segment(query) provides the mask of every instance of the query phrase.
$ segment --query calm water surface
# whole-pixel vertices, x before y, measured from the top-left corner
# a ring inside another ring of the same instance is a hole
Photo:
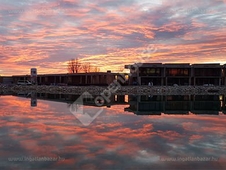
[[[77,107],[74,107],[74,114],[72,114],[69,107],[73,106],[72,102],[68,102],[68,96],[64,96],[57,100],[54,96],[46,98],[42,97],[33,99],[24,97],[12,96],[0,96],[0,127],[0,169],[104,169],[102,170],[147,169],[216,169],[222,170],[226,168],[226,116],[223,110],[216,110],[224,108],[225,104],[212,98],[204,97],[206,101],[202,100],[195,102],[195,96],[181,97],[176,97],[176,102],[172,103],[174,97],[136,96],[118,97],[109,105],[101,107],[92,106],[92,102],[86,101],[84,108],[86,112],[93,111],[90,116],[95,118],[89,126],[84,126],[75,114]],[[207,107],[212,106],[203,111],[201,110],[201,106]],[[94,114],[101,110],[96,117]],[[194,109],[194,113],[191,113],[191,109]],[[213,108],[211,112],[209,108]]]

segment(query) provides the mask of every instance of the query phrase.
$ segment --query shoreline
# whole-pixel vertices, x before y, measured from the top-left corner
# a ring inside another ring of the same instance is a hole
[[[110,93],[108,94],[122,95],[126,94],[131,95],[135,94],[148,95],[152,94],[161,95],[175,94],[179,95],[186,94],[201,94],[205,95],[222,94],[226,94],[226,86],[175,86],[177,87],[171,86],[120,86],[118,90],[112,91],[117,88],[116,87],[113,89],[108,86],[102,87],[104,86],[53,86],[39,85],[27,86],[9,85],[11,86],[4,85],[0,85],[0,94],[4,94],[6,92],[18,93],[23,92],[49,93],[54,94],[81,94],[85,92],[89,92],[91,94],[101,94],[103,91],[105,95],[106,94]]]

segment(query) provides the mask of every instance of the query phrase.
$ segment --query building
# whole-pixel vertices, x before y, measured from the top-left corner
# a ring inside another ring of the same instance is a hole
[[[223,77],[222,84],[226,85],[226,64],[223,65],[223,70],[222,71]]]
[[[164,64],[164,68],[165,72],[164,73],[165,85],[175,85],[173,84],[182,85],[190,85],[191,83],[191,69],[190,64],[186,63],[184,64]]]
[[[126,69],[130,69],[130,73],[129,82],[130,85],[146,85],[150,82],[152,82],[153,85],[163,85],[164,83],[164,68],[162,64],[160,63],[144,63],[142,64],[138,63],[140,64],[133,66],[135,65],[126,65],[125,67]]]
[[[0,84],[12,84],[13,82],[13,80],[11,76],[0,76]]]
[[[226,65],[214,64],[195,64],[183,63],[177,64],[173,63],[173,64],[168,63],[164,64],[160,63],[137,63],[139,64],[127,65],[125,67],[126,69],[130,69],[128,84],[131,85],[147,85],[149,84],[159,86],[167,86],[178,85],[182,86],[191,85],[195,85],[199,86],[204,85],[213,85],[217,86],[222,85],[226,85]]]
[[[14,76],[13,74],[12,79],[13,84],[18,84],[16,83],[20,80],[26,80],[30,81],[31,80],[31,76],[29,75],[16,75]]]
[[[223,75],[223,68],[225,67],[219,64],[194,64],[192,65],[191,65],[193,72],[193,85],[203,85],[207,84],[216,85],[222,85]]]
[[[37,75],[37,84],[40,85],[82,85],[80,86],[89,85],[108,85],[112,83],[120,74],[118,73],[112,73],[109,71],[107,72],[100,72],[84,73],[56,74],[41,74]],[[11,77],[14,84],[16,84],[18,80],[31,80],[31,76],[29,75],[16,75]]]

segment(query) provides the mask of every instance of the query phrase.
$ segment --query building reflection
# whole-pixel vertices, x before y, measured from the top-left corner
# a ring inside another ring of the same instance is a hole
[[[131,112],[138,115],[161,115],[162,113],[166,114],[183,115],[187,115],[191,113],[196,114],[206,114],[217,115],[220,113],[226,114],[226,95],[165,95],[167,96],[159,95],[113,95],[108,97],[110,103],[105,100],[100,100],[101,107],[109,107],[116,105],[125,105],[124,111]],[[45,100],[57,102],[63,102],[69,105],[73,104],[81,95],[59,94],[37,93],[31,92],[33,93],[13,94],[13,95],[21,97],[31,98],[31,107],[36,107],[38,102],[37,100]],[[83,105],[88,106],[100,107],[97,105],[95,100],[99,95],[93,95],[92,98],[86,97],[83,98]]]
[[[77,95],[63,94],[55,94],[41,93],[37,93],[37,98],[43,100],[47,100],[51,101],[60,102],[68,103],[69,105],[72,104],[78,100],[81,95]],[[109,97],[108,98],[110,102],[108,102],[105,100],[99,101],[101,104],[101,106],[110,107],[113,105],[125,105],[129,104],[126,101],[126,95],[113,95]],[[95,99],[100,96],[96,95],[91,95],[93,96],[89,97],[84,96],[82,105],[83,104],[87,106],[92,106],[97,107],[97,105]]]
[[[222,113],[226,114],[226,95],[220,95],[219,98],[220,98],[222,102],[221,103]]]
[[[192,104],[192,108],[191,112],[195,114],[219,114],[219,111],[222,111],[221,105],[222,101],[219,95],[195,95]]]
[[[138,115],[161,115],[161,113],[168,114],[183,114],[185,115],[190,113],[197,114],[208,114],[217,115],[221,112],[225,114],[226,112],[226,104],[225,106],[226,97],[223,95],[169,95],[165,96],[155,95],[154,96],[150,95],[141,95],[143,96],[130,95],[129,98],[129,107],[128,107],[123,110],[127,111],[132,112]]]

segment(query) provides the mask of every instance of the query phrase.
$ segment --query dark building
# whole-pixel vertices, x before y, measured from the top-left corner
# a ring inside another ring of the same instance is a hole
[[[125,67],[126,69],[130,69],[130,73],[129,84],[132,84],[137,85],[135,84],[142,85],[146,85],[150,82],[152,82],[154,86],[155,85],[159,85],[159,86],[164,84],[164,68],[162,64],[160,63],[142,63],[144,64],[139,64],[135,66],[133,65],[126,65]]]
[[[31,80],[31,76],[29,75],[13,75],[12,77],[12,81],[14,84],[18,84],[16,83],[20,80],[26,80],[30,81]]]
[[[186,64],[164,64],[165,74],[164,79],[165,77],[165,85],[175,85],[173,84],[182,85],[187,85],[191,84],[191,69],[190,64],[184,63]]]
[[[222,85],[226,85],[226,64],[224,64],[223,67],[222,74],[223,76],[222,81]]]
[[[121,74],[117,73],[112,73],[108,71],[109,72],[99,72],[87,73],[83,73],[63,74],[43,74],[37,75],[37,81],[38,85],[108,85],[112,83],[117,77],[117,76]],[[18,75],[16,76],[12,76],[12,80],[14,84],[16,84],[18,80],[30,80],[32,76],[28,75]]]
[[[192,67],[193,73],[193,84],[196,85],[203,85],[207,84],[216,85],[222,85],[223,73],[223,66],[219,64],[194,64],[190,67]]]
[[[142,85],[145,85],[149,83],[150,82],[154,85],[163,85],[163,80],[164,74],[163,65],[160,63],[145,63],[144,65],[143,63],[141,67],[139,67],[138,76],[138,83]]]
[[[191,65],[188,63],[172,64],[150,63],[140,63],[132,65],[126,65],[125,68],[130,70],[128,85],[148,85],[151,81],[151,85],[161,86],[163,85],[167,86],[178,85],[182,86],[191,85],[199,85],[197,86],[206,85],[216,85],[214,86],[222,85],[226,85],[226,65],[214,64],[195,64]]]
[[[13,82],[13,80],[11,76],[0,76],[0,84],[12,84]]]

